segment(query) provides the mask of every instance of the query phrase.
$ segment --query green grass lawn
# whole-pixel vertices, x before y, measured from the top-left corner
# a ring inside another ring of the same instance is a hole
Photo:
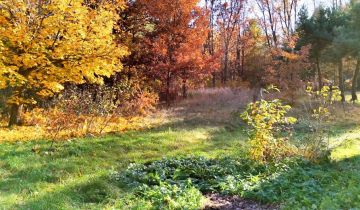
[[[1,143],[0,148],[0,208],[9,209],[87,209],[92,208],[97,209],[115,206],[121,196],[126,195],[127,190],[117,186],[109,180],[109,174],[115,170],[124,169],[130,162],[144,162],[157,159],[166,156],[171,156],[195,154],[213,157],[222,154],[234,154],[246,138],[246,134],[240,130],[229,132],[220,127],[195,127],[191,129],[177,124],[175,129],[173,125],[165,125],[160,128],[143,131],[133,131],[122,134],[108,136],[101,138],[87,138],[64,142],[56,144],[56,151],[52,154],[45,154],[51,143],[44,141],[8,143]],[[33,152],[31,148],[39,148],[39,154]]]
[[[109,177],[113,172],[124,170],[131,162],[143,163],[161,158],[165,156],[194,155],[199,155],[207,157],[229,156],[238,157],[248,137],[244,129],[227,126],[176,123],[142,131],[131,131],[121,134],[95,138],[87,138],[57,143],[54,152],[47,153],[51,142],[43,141],[4,143],[0,144],[0,209],[108,209],[115,208],[120,209],[127,205],[132,194],[130,189],[121,185]],[[294,172],[290,171],[268,178],[260,183],[258,193],[254,198],[261,200],[272,200],[283,204],[284,208],[295,206],[299,208],[303,206],[318,209],[360,209],[360,133],[359,126],[354,124],[345,125],[341,124],[334,127],[332,134],[332,140],[343,139],[345,143],[333,150],[331,163],[307,166]]]

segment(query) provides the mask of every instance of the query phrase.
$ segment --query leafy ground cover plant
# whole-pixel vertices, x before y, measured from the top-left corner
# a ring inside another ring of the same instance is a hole
[[[152,203],[152,205],[161,208],[166,207],[166,209],[198,209],[203,203],[203,194],[214,192],[218,192],[229,193],[235,190],[234,182],[243,179],[251,174],[257,174],[266,170],[262,165],[258,165],[251,160],[245,159],[240,159],[236,160],[231,158],[211,159],[199,156],[188,157],[166,158],[149,163],[141,164],[131,164],[125,172],[115,174],[114,179],[134,189],[136,194]]]
[[[175,184],[171,184],[167,182],[160,182],[160,184],[149,187],[148,185],[143,185],[140,191],[141,196],[146,200],[148,200],[152,203],[153,209],[191,209],[195,210],[196,209],[200,209],[203,205],[204,201],[204,197],[199,190],[192,185],[191,180],[188,180],[184,183],[179,185]]]
[[[134,189],[140,197],[152,201],[156,206],[163,205],[167,205],[167,200],[175,200],[182,198],[182,193],[174,193],[170,194],[166,191],[175,187],[175,192],[182,188],[178,186],[191,186],[183,189],[193,192],[187,195],[194,197],[193,201],[197,201],[199,206],[201,200],[197,194],[197,190],[204,194],[217,192],[223,194],[238,195],[267,202],[262,196],[257,193],[259,185],[268,177],[286,170],[295,164],[291,162],[274,164],[266,164],[258,163],[250,159],[242,158],[233,158],[227,157],[214,159],[210,159],[199,156],[187,156],[189,157],[165,158],[150,163],[140,164],[131,164],[125,172],[115,174],[114,179]],[[157,192],[163,188],[162,198]]]
[[[213,159],[208,159],[204,157],[190,156],[191,157],[168,158],[164,158],[160,160],[145,164],[131,164],[125,172],[115,177],[119,180],[122,180],[133,187],[141,186],[144,184],[151,185],[158,185],[163,182],[168,182],[174,184],[184,184],[190,179],[195,186],[203,192],[210,192],[220,190],[230,175],[236,175],[243,178],[250,174],[257,174],[265,171],[264,165],[258,164],[251,160],[247,159],[233,159],[229,158]]]
[[[359,190],[357,186],[360,182],[360,176],[349,172],[341,176],[338,171],[353,168],[357,171],[356,159],[345,161],[329,163],[330,162],[315,163],[301,159],[291,158],[275,163],[255,163],[250,159],[228,157],[211,159],[203,157],[179,157],[175,158],[164,158],[160,160],[143,164],[133,164],[125,171],[114,175],[115,180],[135,189],[136,199],[143,199],[149,202],[151,206],[162,207],[166,209],[181,209],[176,207],[183,199],[190,201],[192,206],[201,205],[199,191],[204,195],[211,193],[217,193],[231,195],[238,195],[246,199],[255,200],[262,203],[276,203],[280,208],[289,209],[293,208],[300,209],[347,209],[355,207],[360,204]],[[188,197],[184,198],[181,190],[186,190]],[[175,203],[171,208],[169,202]],[[189,186],[184,188],[178,186]],[[345,183],[349,184],[341,187]]]

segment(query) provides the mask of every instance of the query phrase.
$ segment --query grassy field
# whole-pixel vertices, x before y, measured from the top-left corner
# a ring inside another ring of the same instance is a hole
[[[112,171],[126,168],[130,162],[144,162],[160,158],[164,156],[175,156],[181,154],[196,154],[208,156],[216,156],[222,154],[235,154],[242,142],[246,137],[242,131],[227,132],[224,128],[212,127],[177,128],[170,125],[145,131],[128,132],[120,135],[114,135],[101,138],[93,138],[79,139],[58,144],[54,153],[50,154],[44,153],[51,144],[45,141],[9,143],[3,143],[0,147],[0,207],[7,209],[21,208],[26,209],[66,209],[81,208],[86,209],[91,208],[110,207],[115,205],[117,199],[127,193],[125,189],[119,188],[108,180],[108,176]],[[33,153],[32,148],[39,147],[39,153]]]
[[[211,110],[200,114],[194,110],[184,115],[184,108],[173,112],[173,120],[153,128],[140,131],[132,131],[100,137],[77,139],[56,143],[55,150],[49,152],[50,141],[6,142],[0,144],[0,209],[122,209],[131,204],[132,190],[123,186],[111,179],[111,174],[126,169],[131,162],[143,163],[161,158],[165,156],[198,155],[209,157],[227,156],[238,157],[246,144],[247,134],[244,126],[234,123],[232,116],[237,116],[232,112],[221,110],[228,118],[213,118]],[[290,171],[272,178],[264,180],[260,188],[265,192],[264,196],[272,195],[279,196],[273,199],[284,208],[300,207],[318,209],[360,209],[360,124],[346,120],[332,124],[330,138],[339,145],[331,153],[332,163],[317,164],[298,169],[294,173]],[[282,190],[272,193],[278,184]],[[180,119],[181,115],[188,116]],[[224,107],[221,103],[219,107]]]

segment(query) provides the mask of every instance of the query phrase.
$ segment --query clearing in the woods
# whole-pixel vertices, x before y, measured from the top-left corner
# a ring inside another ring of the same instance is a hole
[[[148,118],[161,119],[162,123],[158,123],[147,129],[137,130],[97,137],[74,139],[63,142],[57,142],[53,150],[48,150],[51,143],[46,140],[1,142],[0,149],[0,209],[127,209],[136,206],[137,201],[131,188],[123,185],[112,178],[113,174],[126,169],[130,163],[144,163],[166,157],[175,157],[191,155],[215,158],[227,156],[236,158],[242,156],[243,150],[246,146],[248,137],[245,124],[239,120],[239,114],[250,98],[246,91],[232,91],[228,89],[220,89],[216,91],[199,91],[196,96],[182,102],[167,110],[161,111]],[[329,124],[329,138],[334,148],[331,153],[331,162],[300,165],[269,176],[254,176],[252,181],[257,183],[255,188],[243,189],[236,195],[221,196],[215,193],[207,194],[206,209],[261,209],[288,208],[341,209],[360,208],[360,129],[359,108],[354,105],[348,105],[344,111],[345,117]],[[296,125],[298,139],[305,132],[304,125]]]

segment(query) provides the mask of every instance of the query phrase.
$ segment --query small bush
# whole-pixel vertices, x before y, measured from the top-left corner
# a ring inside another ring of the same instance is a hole
[[[330,132],[326,124],[331,118],[333,116],[335,102],[340,101],[341,99],[341,93],[338,87],[323,86],[321,90],[316,91],[309,85],[306,90],[308,97],[307,101],[302,104],[307,114],[302,115],[303,121],[305,121],[311,129],[303,139],[301,147],[302,147],[302,155],[307,158],[311,160],[316,161],[328,158],[330,152],[328,134]]]
[[[47,134],[45,137],[53,140],[66,139],[74,137],[100,135],[106,132],[121,131],[125,128],[133,127],[143,116],[155,110],[155,106],[157,102],[157,96],[151,92],[146,90],[142,90],[134,87],[127,87],[123,84],[119,84],[114,86],[91,86],[87,85],[83,87],[69,86],[59,95],[50,100],[42,102],[42,108],[35,108],[31,109],[28,107],[26,112],[22,116],[24,125],[41,127]]]
[[[289,142],[289,137],[281,137],[281,135],[284,131],[289,132],[292,130],[288,126],[296,122],[295,118],[286,116],[287,112],[292,108],[288,105],[283,105],[279,98],[271,101],[265,100],[256,101],[256,102],[248,104],[246,111],[241,114],[241,118],[251,126],[252,128],[250,140],[250,157],[258,161],[276,161],[288,156],[294,155],[294,149]],[[287,136],[291,136],[289,133]]]

